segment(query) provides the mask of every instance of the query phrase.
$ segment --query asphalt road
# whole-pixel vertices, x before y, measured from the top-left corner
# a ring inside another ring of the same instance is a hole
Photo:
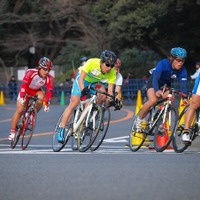
[[[27,150],[22,151],[18,145],[16,149],[11,150],[7,138],[10,128],[11,118],[15,107],[12,103],[4,106],[0,106],[0,199],[3,200],[36,200],[53,200],[57,199],[62,200],[66,199],[71,200],[76,200],[80,199],[89,200],[119,200],[123,199],[130,200],[148,199],[157,200],[172,200],[176,199],[187,200],[200,199],[200,194],[198,185],[200,181],[199,169],[200,163],[200,144],[198,138],[188,150],[181,154],[177,154],[172,149],[159,153],[154,150],[148,148],[144,148],[134,153],[124,146],[128,143],[128,136],[131,126],[132,118],[134,110],[134,106],[124,106],[121,111],[112,111],[112,121],[106,138],[100,149],[94,152],[88,151],[84,153],[75,152],[66,147],[62,151],[57,153],[53,152],[51,146],[52,134],[56,121],[64,108],[64,106],[52,105],[50,113],[39,112],[37,120],[37,125],[34,136]]]

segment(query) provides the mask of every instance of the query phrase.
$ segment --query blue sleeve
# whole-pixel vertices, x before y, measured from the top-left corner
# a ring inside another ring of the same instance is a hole
[[[158,62],[154,71],[153,72],[153,78],[152,83],[153,87],[156,92],[160,89],[159,86],[159,82],[163,69],[163,60],[162,60]]]
[[[159,83],[158,82],[160,78],[161,74],[161,72],[155,70],[153,73],[153,78],[152,83],[153,87],[156,92],[159,90]]]

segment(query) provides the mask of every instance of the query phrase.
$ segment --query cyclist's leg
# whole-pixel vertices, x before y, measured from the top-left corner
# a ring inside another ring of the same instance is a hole
[[[200,96],[196,94],[193,94],[192,97],[192,99],[189,107],[185,115],[185,126],[182,137],[183,142],[187,142],[191,143],[191,139],[189,133],[189,129],[191,125],[194,115],[196,111],[200,106]]]
[[[70,99],[70,103],[69,104],[65,109],[63,113],[63,117],[62,117],[60,125],[59,132],[57,136],[57,138],[59,142],[63,142],[64,140],[64,133],[66,125],[67,125],[70,118],[74,110],[78,105],[80,101],[80,97],[75,95],[72,95]]]
[[[140,113],[140,110],[137,115],[134,116],[130,133],[129,134],[129,146],[132,151],[135,152],[140,149],[140,148],[143,144],[147,136],[148,132],[147,127],[148,129],[148,122],[150,121],[152,113],[151,110],[149,110],[146,115],[145,118],[142,119],[146,121],[142,123],[141,122],[141,127],[142,126],[140,131],[137,130],[137,123],[138,117]]]
[[[183,131],[186,133],[182,135],[182,138],[183,142],[187,142],[191,143],[191,141],[190,137],[188,133],[190,132],[188,131],[192,122],[193,117],[195,112],[200,106],[200,77],[198,77],[195,82],[192,92],[192,99],[189,107],[186,113],[185,122],[185,130]]]
[[[67,126],[64,128],[60,130],[64,130],[62,133],[63,135],[61,136],[65,139],[60,142],[58,140],[58,136],[60,129],[60,126],[63,115],[63,113],[62,113],[57,121],[56,125],[55,126],[54,133],[53,131],[52,145],[53,151],[58,152],[66,145],[71,135],[72,131],[72,127],[73,115],[71,117],[68,122]]]
[[[63,134],[70,118],[71,117],[74,110],[78,105],[80,103],[81,91],[78,82],[78,80],[80,76],[80,74],[78,73],[75,80],[74,81],[72,89],[72,91],[69,105],[66,107],[62,115],[61,121],[59,127],[60,127],[58,131],[57,138],[58,142],[64,143],[64,134]]]
[[[26,106],[26,103],[22,104],[17,100],[16,105],[16,109],[12,117],[11,128],[11,129],[8,139],[11,140],[13,139],[15,134],[16,128],[20,118],[21,117]],[[18,98],[19,100],[19,95]]]
[[[140,110],[140,113],[139,111],[136,121],[136,123],[137,130],[139,133],[142,127],[142,122],[145,117],[152,106],[157,102],[157,98],[155,92],[156,91],[152,88],[149,88],[147,91],[147,93],[148,101],[145,103],[144,104]]]
[[[43,105],[43,101],[45,97],[45,95],[44,91],[40,90],[37,91],[37,93],[36,91],[34,95],[37,94],[39,99],[38,101],[37,99],[35,106],[37,110],[37,112],[39,112]]]
[[[182,136],[185,125],[184,123],[184,119],[186,115],[186,112],[189,107],[189,105],[185,107],[181,113],[180,112],[179,118],[177,122],[176,127],[173,133],[173,145],[174,151],[178,153],[182,153],[186,148],[187,150],[188,145],[183,143],[182,140]]]

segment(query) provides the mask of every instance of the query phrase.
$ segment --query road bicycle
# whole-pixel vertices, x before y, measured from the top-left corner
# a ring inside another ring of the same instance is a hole
[[[129,146],[131,150],[131,151],[135,152],[141,148],[141,147],[144,143],[148,135],[149,136],[154,136],[154,147],[157,152],[161,152],[165,150],[170,144],[173,138],[172,134],[175,129],[177,120],[178,120],[178,116],[177,112],[175,108],[172,104],[172,94],[175,94],[176,92],[173,88],[169,88],[169,92],[166,98],[158,100],[158,101],[147,113],[145,117],[142,122],[142,129],[141,131],[137,131],[136,124],[137,119],[139,115],[140,111],[134,116],[132,125],[131,130],[129,136]],[[163,94],[166,89],[167,89],[165,85],[163,88]]]
[[[173,133],[173,147],[175,152],[180,153],[181,153],[188,148],[191,144],[192,143],[184,142],[182,140],[182,136],[184,128],[184,122],[185,114],[189,107],[187,104],[180,114],[177,123],[175,130]],[[190,131],[190,135],[191,141],[196,140],[194,139],[198,136],[200,136],[200,109],[197,109],[196,111],[190,127],[189,129]]]
[[[67,125],[65,128],[64,138],[65,138],[63,143],[62,144],[57,141],[57,137],[61,122],[63,116],[63,112],[57,121],[53,135],[52,144],[53,151],[58,152],[66,145],[70,138],[71,137],[72,141],[71,148],[74,150],[78,149],[80,152],[84,152],[88,150],[91,146],[95,140],[100,129],[102,124],[103,113],[102,106],[97,104],[96,103],[98,97],[98,93],[105,94],[105,93],[101,91],[97,88],[89,88],[94,90],[95,94],[90,98],[83,101],[81,100],[79,105],[77,107],[74,112],[74,116],[72,114]],[[76,145],[77,142],[77,147]]]
[[[102,109],[103,113],[102,122],[100,128],[100,129],[96,138],[92,145],[91,144],[90,150],[93,151],[97,150],[100,146],[102,143],[107,133],[110,123],[111,113],[109,108],[104,105],[102,105]]]
[[[102,143],[107,133],[110,123],[111,116],[111,112],[109,108],[110,107],[105,106],[105,104],[102,104],[103,115],[102,122],[99,132],[95,140],[90,148],[91,151],[94,151],[98,149]],[[111,95],[107,93],[103,93],[106,95],[110,97],[111,97],[111,101],[115,103],[114,104],[113,106],[115,107],[114,111],[116,110],[120,110],[122,107],[121,101],[117,100],[116,98],[117,92],[113,95]]]
[[[37,111],[35,107],[36,101],[41,99],[38,98],[38,95],[34,95],[36,96],[28,96],[28,102],[26,107],[16,127],[16,131],[14,139],[11,140],[11,147],[13,150],[16,146],[19,140],[19,139],[21,135],[21,149],[24,150],[27,148],[31,140],[34,130],[36,122],[37,115]],[[27,96],[26,94],[25,99]]]
[[[92,151],[96,150],[101,144],[107,132],[110,120],[110,109],[105,109],[103,105],[96,104],[97,96],[98,93],[103,94],[107,96],[114,97],[106,92],[101,91],[97,88],[89,88],[95,91],[95,94],[90,98],[80,102],[80,103],[75,110],[73,115],[71,116],[67,125],[65,128],[65,133],[64,140],[63,144],[59,143],[57,140],[58,131],[60,126],[63,115],[62,113],[57,122],[55,128],[52,141],[52,145],[53,151],[58,152],[65,146],[71,138],[71,145],[70,145],[72,150],[78,150],[81,152],[86,152],[90,147]],[[94,141],[98,136],[98,139],[93,146]],[[97,134],[101,131],[100,135]],[[107,124],[106,122],[107,119]]]

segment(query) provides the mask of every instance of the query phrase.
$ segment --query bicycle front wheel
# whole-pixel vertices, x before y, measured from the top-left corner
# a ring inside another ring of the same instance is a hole
[[[103,114],[102,107],[99,105],[94,105],[90,114],[89,119],[90,123],[89,121],[88,127],[85,127],[85,121],[81,124],[77,133],[78,137],[78,149],[80,152],[84,152],[88,150],[94,142],[99,132],[101,127]]]
[[[137,130],[136,126],[136,122],[139,116],[140,111],[138,114],[134,116],[131,129],[129,136],[129,146],[131,150],[131,151],[135,152],[139,150],[143,144],[147,136],[146,129],[147,128],[146,124],[141,125],[143,126],[141,131],[139,133]],[[149,110],[148,112],[144,120],[144,121],[148,123],[149,120],[151,116],[151,112]]]
[[[24,124],[22,125],[23,131],[21,145],[21,149],[24,150],[27,148],[31,140],[35,127],[37,115],[37,110],[34,108],[33,110],[29,111],[26,112],[24,120]]]
[[[156,124],[154,135],[154,145],[155,149],[157,152],[161,152],[168,148],[170,148],[170,144],[173,138],[173,133],[176,127],[176,125],[178,118],[176,110],[174,107],[170,106],[167,111],[165,118],[164,117],[164,112],[161,114]]]
[[[52,142],[52,148],[54,152],[58,152],[64,148],[64,147],[67,143],[72,133],[72,126],[71,128],[72,124],[70,123],[72,123],[73,115],[71,116],[69,121],[66,127],[65,126],[64,138],[65,138],[63,143],[59,142],[58,141],[58,134],[62,119],[63,115],[63,113],[62,113],[59,118],[57,122],[53,133]]]
[[[90,148],[91,151],[93,151],[97,150],[102,143],[105,137],[108,130],[110,124],[110,120],[111,116],[110,109],[108,108],[103,107],[102,110],[103,108],[103,117],[101,125],[100,130],[94,142]]]
[[[189,106],[185,107],[183,111],[181,113],[177,122],[177,124],[174,132],[173,133],[173,147],[175,152],[177,153],[181,153],[188,148],[188,145],[182,142],[182,135],[184,128],[184,122],[185,114],[188,108],[188,107]],[[195,121],[194,119],[193,122]]]
[[[11,149],[14,149],[16,146],[19,140],[20,136],[20,131],[21,125],[17,125],[17,126],[14,139],[12,139],[10,145],[11,145]]]

